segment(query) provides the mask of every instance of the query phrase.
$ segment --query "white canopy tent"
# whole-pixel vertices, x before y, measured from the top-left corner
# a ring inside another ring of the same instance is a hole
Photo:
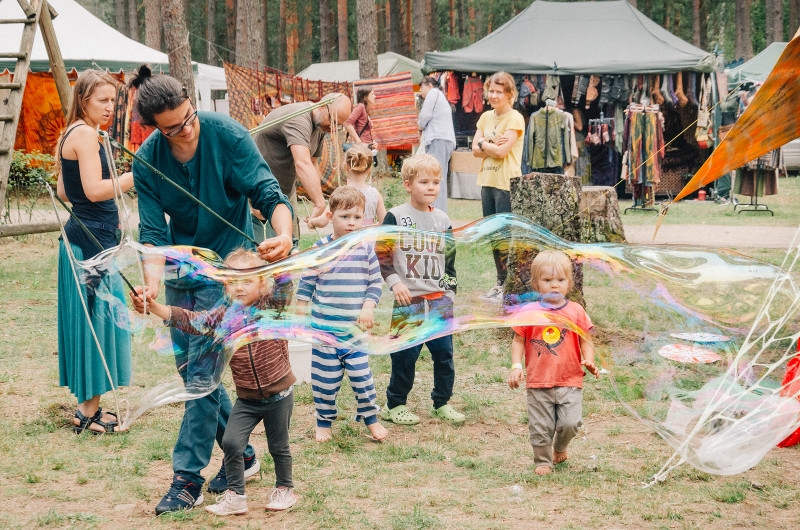
[[[52,21],[66,69],[80,71],[90,68],[107,69],[114,72],[133,72],[140,64],[147,63],[156,71],[169,73],[168,55],[129,38],[103,22],[73,0],[47,0],[59,15]],[[226,90],[224,69],[197,63],[195,78],[196,99],[201,110],[214,110],[210,90]],[[36,72],[45,72],[49,70],[49,59],[41,34],[37,31],[32,51],[30,70]],[[0,35],[0,49],[8,51],[18,49],[21,43],[22,25],[4,25]],[[15,0],[0,0],[0,19],[12,19],[25,18],[22,10]],[[15,68],[16,60],[0,59],[0,72]]]

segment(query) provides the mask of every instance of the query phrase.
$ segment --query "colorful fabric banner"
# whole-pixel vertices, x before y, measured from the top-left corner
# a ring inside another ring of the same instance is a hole
[[[224,67],[227,85],[230,115],[249,129],[256,127],[271,110],[282,104],[303,101],[319,101],[323,95],[332,92],[341,92],[351,97],[350,83],[313,81],[290,75],[268,67],[257,70],[225,62]]]
[[[411,149],[411,146],[419,143],[419,134],[417,122],[417,113],[410,71],[385,77],[355,81],[354,90],[362,86],[371,86],[375,92],[376,102],[370,113],[373,139],[377,142],[379,149]]]

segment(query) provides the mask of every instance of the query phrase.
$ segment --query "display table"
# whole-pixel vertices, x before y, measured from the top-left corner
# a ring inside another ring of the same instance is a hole
[[[448,188],[450,198],[481,200],[481,187],[477,185],[477,175],[481,167],[482,159],[474,157],[471,150],[457,150],[452,153],[450,163],[449,183]]]

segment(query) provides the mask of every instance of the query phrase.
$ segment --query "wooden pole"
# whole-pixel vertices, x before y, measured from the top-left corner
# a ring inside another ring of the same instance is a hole
[[[54,79],[64,115],[66,116],[71,103],[71,88],[64,63],[63,59],[52,22],[52,18],[58,14],[50,15],[56,12],[47,4],[46,0],[42,0],[47,8],[41,10],[39,24],[43,39],[48,55],[52,74]]]

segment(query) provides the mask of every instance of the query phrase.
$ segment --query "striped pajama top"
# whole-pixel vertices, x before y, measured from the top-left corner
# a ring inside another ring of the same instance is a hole
[[[372,245],[362,244],[347,250],[344,254],[322,264],[310,267],[301,277],[296,295],[297,300],[311,302],[312,306],[309,322],[310,328],[330,332],[339,340],[346,341],[352,339],[356,330],[355,325],[365,300],[371,300],[377,305],[381,295],[381,277],[379,263]],[[318,241],[314,247],[326,245],[332,241],[333,236],[329,235]],[[332,248],[330,252],[338,252],[340,248]]]

